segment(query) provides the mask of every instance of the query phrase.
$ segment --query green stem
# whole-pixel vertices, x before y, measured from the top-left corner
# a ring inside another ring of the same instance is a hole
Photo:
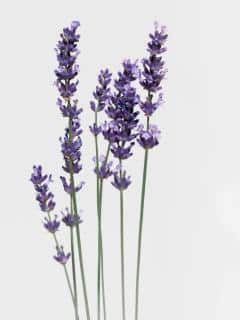
[[[80,230],[79,224],[76,224],[76,231],[77,239],[78,251],[80,267],[81,275],[83,290],[84,299],[86,312],[87,320],[90,320],[90,316],[88,299],[87,292],[85,276],[83,260],[83,259]],[[76,197],[75,185],[73,169],[73,164],[71,159],[69,160],[70,172],[70,183],[72,190],[72,195],[73,211],[77,218],[78,215],[78,211]],[[69,136],[71,140],[72,132],[72,120],[73,119],[69,118]]]
[[[124,216],[123,197],[123,190],[120,190],[120,238],[121,246],[120,244],[121,250],[121,276],[122,296],[122,316],[123,320],[127,319],[126,318],[125,301],[125,274],[124,255]],[[121,159],[119,159],[120,167],[120,180],[122,177],[122,163]]]
[[[87,320],[90,320],[90,316],[88,299],[87,292],[85,276],[83,260],[82,247],[81,242],[81,238],[79,224],[76,224],[76,233],[77,237],[78,251],[80,267],[83,290],[85,305],[86,310]],[[74,179],[72,171],[70,175],[71,184],[73,187],[73,194],[72,192],[73,198],[73,205],[74,213],[77,217],[78,213],[77,204],[76,198],[75,185]]]
[[[63,265],[64,270],[69,290],[72,300],[75,312],[76,312],[76,309],[74,296],[71,284],[68,273],[66,266],[67,265]],[[57,237],[55,233],[52,233],[56,247],[57,250],[61,249],[60,248],[60,247]],[[51,217],[49,213],[47,213],[49,221],[51,221]]]
[[[72,267],[73,285],[74,294],[75,300],[75,307],[76,305],[75,312],[76,310],[75,315],[76,320],[80,319],[79,318],[78,311],[78,297],[77,286],[76,275],[75,260],[75,256],[74,239],[74,235],[73,233],[74,227],[70,227],[70,233],[71,249],[71,253]],[[72,196],[71,197],[71,214],[74,215],[73,211]]]
[[[108,319],[107,318],[106,311],[106,304],[105,289],[104,272],[104,262],[103,255],[104,257],[103,246],[102,242],[101,240],[100,253],[100,258],[101,276],[101,283],[103,306],[103,310],[104,320]],[[104,180],[100,179],[100,194],[99,198],[100,206],[100,221],[102,224],[102,214],[101,210],[102,206],[102,199],[103,185],[103,181]],[[102,233],[102,230],[101,231]]]
[[[65,263],[63,266],[64,270],[68,285],[69,289],[71,293],[71,295],[73,302],[75,313],[75,315],[77,318],[78,319],[77,311],[75,303],[75,299],[71,286],[71,284],[68,272]]]
[[[144,210],[145,194],[146,184],[147,171],[148,159],[148,149],[145,149],[144,160],[144,164],[142,182],[141,200],[140,211],[139,229],[138,234],[138,245],[137,262],[136,283],[136,290],[135,311],[135,320],[138,320],[139,300],[139,287],[140,269],[141,257],[142,237],[143,220]],[[149,117],[147,117],[147,129],[149,129]]]
[[[103,306],[103,310],[104,320],[107,320],[106,307],[105,287],[104,274],[104,262],[103,255],[104,257],[103,249],[103,245],[102,236],[101,236],[100,255],[100,260],[101,274],[102,292]],[[100,220],[100,230],[101,230],[100,234],[102,235],[102,206],[103,188],[103,180],[104,179],[100,178],[99,195],[99,202]],[[106,154],[105,159],[103,165],[104,167],[107,163],[110,152],[110,142],[108,145]]]
[[[98,225],[98,252],[97,273],[97,319],[100,320],[101,318],[101,303],[100,299],[101,283],[101,256],[102,242],[101,223],[100,202],[100,196],[99,175],[98,176],[99,169],[99,155],[98,142],[98,138],[96,134],[95,136],[95,145],[96,165],[96,189],[97,205]],[[96,127],[98,126],[97,109],[95,111],[95,123]]]

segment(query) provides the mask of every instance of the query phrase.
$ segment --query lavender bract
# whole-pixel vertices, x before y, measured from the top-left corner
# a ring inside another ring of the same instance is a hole
[[[55,256],[54,257],[55,260],[61,264],[64,265],[67,263],[71,255],[70,253],[65,254],[64,249],[63,251],[63,247],[59,248],[57,248],[57,255]]]
[[[112,184],[116,189],[121,190],[126,190],[131,183],[131,179],[130,176],[126,176],[126,171],[121,172],[123,173],[118,172],[114,173],[114,182],[113,180]]]
[[[102,179],[106,179],[111,176],[114,172],[113,165],[113,161],[107,161],[106,157],[102,155],[99,158],[99,168],[95,167],[95,173],[98,174],[99,178]],[[94,156],[93,160],[96,164],[96,159]]]
[[[55,215],[54,220],[50,220],[49,218],[45,217],[44,227],[51,233],[56,233],[54,232],[58,231],[60,225],[60,221],[58,221],[57,216],[58,215]]]
[[[69,212],[68,208],[66,208],[65,212],[66,213],[62,212],[63,217],[62,220],[65,224],[66,225],[70,227],[72,227],[78,224],[83,222],[80,216],[79,215],[75,215],[74,213],[74,215]]]
[[[81,190],[85,183],[86,182],[81,182],[76,186],[73,188],[70,183],[68,183],[66,178],[62,176],[60,176],[60,178],[62,182],[63,187],[65,192],[69,194],[73,194],[74,191],[75,193]]]
[[[159,144],[159,139],[160,131],[156,125],[152,125],[152,123],[147,130],[144,130],[143,127],[140,127],[140,131],[139,135],[137,139],[138,143],[145,149],[150,149],[154,147]]]

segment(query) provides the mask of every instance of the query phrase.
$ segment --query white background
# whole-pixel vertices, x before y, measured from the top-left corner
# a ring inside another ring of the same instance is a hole
[[[145,217],[140,306],[140,319],[189,320],[238,320],[240,315],[240,221],[239,82],[239,9],[236,1],[183,0],[113,1],[108,0],[94,1],[71,0],[65,1],[9,1],[1,4],[0,22],[1,26],[1,66],[0,70],[1,106],[0,140],[1,152],[0,180],[1,192],[0,253],[0,318],[8,320],[73,319],[72,307],[61,267],[53,261],[54,247],[51,237],[41,227],[42,217],[34,200],[34,194],[29,179],[32,164],[41,162],[47,171],[52,171],[55,177],[54,189],[59,210],[65,206],[67,199],[58,181],[62,163],[58,140],[65,124],[55,104],[57,93],[53,86],[55,62],[54,47],[62,28],[75,18],[81,21],[80,87],[78,97],[84,110],[82,122],[84,130],[83,165],[82,177],[88,183],[80,195],[81,208],[84,209],[83,242],[88,288],[91,304],[92,319],[96,318],[96,213],[94,202],[95,181],[92,169],[93,142],[87,128],[93,116],[89,109],[89,103],[99,69],[107,66],[116,73],[125,57],[140,58],[144,56],[147,39],[155,19],[167,25],[169,33],[168,48],[166,59],[169,71],[164,85],[166,105],[155,114],[155,122],[159,124],[163,132],[160,147],[151,153]],[[104,215],[104,239],[106,260],[108,319],[121,319],[120,306],[120,282],[118,193],[108,184],[105,190]],[[133,318],[134,286],[136,259],[136,247],[140,184],[143,154],[138,147],[135,158],[129,161],[128,169],[134,178],[134,183],[126,193],[126,232],[127,296],[128,320]],[[65,230],[59,234],[66,244],[69,236]]]

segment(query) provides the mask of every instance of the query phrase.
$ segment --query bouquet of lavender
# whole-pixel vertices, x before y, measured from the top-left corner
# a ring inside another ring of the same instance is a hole
[[[100,71],[97,85],[90,103],[90,108],[93,112],[93,123],[88,127],[95,140],[94,172],[96,176],[96,209],[98,225],[98,253],[96,270],[97,274],[97,319],[107,319],[107,307],[105,299],[103,239],[102,232],[102,206],[104,182],[112,177],[111,185],[119,191],[121,260],[121,275],[122,319],[126,320],[125,282],[124,227],[124,193],[131,183],[131,178],[126,170],[127,159],[133,156],[133,149],[136,143],[143,148],[144,153],[142,183],[140,201],[140,207],[136,269],[135,320],[138,320],[140,268],[145,195],[149,151],[159,144],[160,131],[157,126],[151,123],[152,114],[163,104],[162,81],[166,75],[166,70],[162,55],[166,50],[165,44],[167,37],[165,27],[160,27],[156,22],[154,32],[150,34],[150,39],[147,45],[148,56],[139,62],[127,59],[122,62],[122,69],[113,81],[112,74],[108,69]],[[85,275],[80,226],[82,220],[76,196],[84,186],[84,182],[79,180],[79,176],[82,169],[81,158],[81,149],[82,145],[80,117],[82,110],[78,105],[78,100],[75,98],[78,84],[77,78],[79,71],[78,65],[76,61],[79,54],[78,45],[80,37],[77,31],[80,25],[78,21],[73,21],[69,27],[63,29],[56,47],[56,53],[58,65],[55,71],[56,84],[59,94],[57,102],[60,112],[66,120],[66,127],[63,135],[60,139],[61,150],[63,157],[63,164],[62,168],[64,173],[60,178],[64,191],[69,195],[69,202],[61,214],[53,214],[56,205],[53,194],[50,189],[50,185],[53,181],[51,174],[44,173],[41,165],[35,165],[30,179],[36,192],[36,199],[44,215],[44,227],[52,235],[56,250],[54,258],[63,268],[72,301],[76,320],[79,319],[78,281],[80,281],[83,292],[86,315],[87,320],[91,319]],[[56,234],[62,224],[69,228],[70,242],[66,251]],[[106,150],[103,156],[99,149],[99,140],[101,136],[106,142]],[[106,118],[103,122],[99,122],[100,112],[104,112]],[[141,113],[145,119],[145,123],[140,122]],[[80,279],[78,279],[78,266],[80,266]],[[145,92],[142,97],[138,92],[142,88],[141,92]],[[69,263],[71,271],[67,267]]]

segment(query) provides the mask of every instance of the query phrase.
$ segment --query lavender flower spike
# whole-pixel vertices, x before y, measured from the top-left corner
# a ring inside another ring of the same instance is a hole
[[[39,203],[40,209],[44,212],[48,212],[52,211],[55,207],[54,196],[49,190],[48,186],[51,181],[52,183],[52,176],[50,175],[44,174],[43,176],[42,172],[42,168],[39,164],[39,166],[33,166],[33,172],[31,176],[30,180],[33,184],[36,191],[37,192],[36,199]]]
[[[135,315],[135,320],[138,320],[139,298],[140,265],[141,257],[141,250],[144,208],[148,162],[148,158],[149,150],[159,144],[159,139],[160,131],[156,125],[150,125],[150,117],[163,102],[163,96],[161,83],[164,78],[167,71],[165,67],[165,63],[162,58],[162,54],[166,51],[165,43],[167,39],[166,28],[164,27],[159,28],[159,24],[155,23],[155,28],[154,33],[150,34],[150,39],[147,50],[149,53],[149,57],[142,60],[143,69],[140,80],[140,85],[147,91],[146,100],[140,103],[140,107],[147,118],[146,125],[146,129],[144,129],[144,125],[140,126],[140,131],[137,140],[140,145],[145,149],[144,154],[144,161],[142,181],[140,212],[138,234],[137,264],[136,280]],[[152,101],[155,95],[157,95],[156,101]]]
[[[79,71],[79,67],[76,60],[79,53],[78,44],[80,36],[77,32],[77,30],[80,24],[78,21],[73,21],[70,27],[64,28],[56,49],[58,63],[58,67],[55,72],[56,78],[56,84],[59,91],[60,97],[57,102],[58,105],[63,117],[67,117],[68,123],[64,136],[60,139],[62,152],[64,160],[63,170],[69,174],[70,183],[65,177],[61,177],[64,190],[70,195],[71,202],[73,206],[74,216],[76,217],[76,221],[70,221],[69,216],[66,216],[63,221],[65,224],[70,225],[75,224],[76,228],[77,244],[79,261],[80,265],[87,319],[90,320],[89,308],[85,278],[81,241],[79,226],[77,215],[78,214],[76,192],[82,188],[84,182],[81,182],[77,185],[75,185],[75,174],[78,174],[82,170],[81,159],[81,153],[82,141],[81,137],[82,131],[79,117],[82,111],[82,109],[78,107],[78,101],[72,98],[76,92],[78,83],[75,79],[78,75]],[[67,255],[61,249],[55,258],[58,262],[65,264],[71,254]],[[74,298],[75,302],[78,300],[74,262],[74,254],[72,254],[73,275],[74,289]],[[76,314],[76,319],[78,319],[78,307],[76,302],[74,306]],[[71,238],[71,250],[74,251],[74,243],[72,235]],[[73,235],[73,230],[70,229],[70,233]]]
[[[97,102],[93,101],[90,102],[90,106],[93,112],[94,111],[99,112],[103,110],[104,109],[109,98],[110,91],[109,84],[110,84],[112,75],[108,69],[104,69],[106,70],[101,70],[99,75],[98,78],[98,83],[99,83],[96,87],[95,92],[94,90],[93,95],[96,101]]]
[[[83,167],[80,163],[81,157],[81,151],[82,141],[80,136],[82,132],[79,117],[82,111],[82,109],[78,107],[78,100],[70,100],[76,91],[78,82],[73,79],[78,75],[79,69],[78,65],[76,64],[76,60],[79,53],[77,46],[80,36],[76,33],[80,23],[74,20],[69,28],[64,28],[61,36],[61,40],[58,42],[56,50],[57,53],[58,67],[55,73],[57,77],[56,83],[60,94],[62,98],[58,98],[57,103],[63,116],[69,118],[69,127],[65,129],[65,134],[63,138],[60,138],[61,148],[65,163],[63,167],[64,171],[70,174],[79,173]],[[60,177],[65,191],[70,194],[80,191],[84,183],[82,181],[79,185],[74,187],[69,183],[65,177]]]
[[[140,83],[144,89],[148,91],[148,96],[146,100],[140,104],[141,109],[147,116],[151,116],[160,105],[164,102],[161,84],[162,81],[165,77],[167,70],[165,67],[165,63],[163,60],[162,55],[166,50],[165,43],[167,39],[166,28],[164,27],[159,28],[158,24],[155,22],[155,29],[154,33],[150,34],[150,39],[147,50],[149,53],[149,57],[142,60],[143,70],[141,74]],[[158,93],[158,97],[156,102],[152,102],[153,93]]]
[[[80,23],[74,20],[69,28],[64,28],[61,35],[61,39],[58,43],[56,49],[57,57],[59,64],[58,68],[55,71],[56,77],[57,75],[56,85],[58,89],[61,96],[62,97],[67,100],[76,92],[78,81],[72,82],[73,79],[77,76],[79,68],[77,64],[75,64],[77,56],[78,56],[79,52],[77,48],[77,44],[80,38],[79,34],[76,33],[78,27],[79,27]]]
[[[135,131],[138,121],[137,115],[140,113],[134,109],[139,102],[139,97],[136,92],[136,89],[131,85],[132,81],[136,80],[139,74],[139,70],[136,62],[132,63],[128,60],[123,61],[123,71],[118,73],[118,78],[115,80],[114,85],[117,92],[110,98],[109,105],[106,109],[106,113],[111,120],[102,127],[102,131],[104,138],[108,140],[111,144],[111,151],[114,156],[119,159],[128,159],[132,154],[131,150],[134,144],[134,141],[137,135]]]

